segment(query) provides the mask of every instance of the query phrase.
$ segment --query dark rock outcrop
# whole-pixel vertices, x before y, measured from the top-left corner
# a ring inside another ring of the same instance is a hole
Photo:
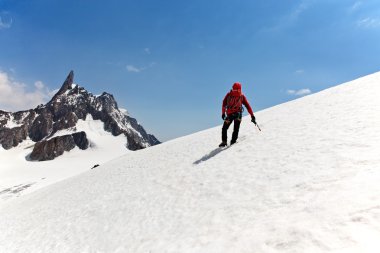
[[[35,148],[50,153],[47,157],[52,157],[51,152],[47,151],[48,147],[52,148],[57,154],[66,149],[73,146],[71,141],[62,137],[58,138],[56,145],[52,145],[51,139],[45,143],[44,140],[53,137],[55,133],[61,130],[70,130],[75,132],[78,120],[84,120],[90,116],[95,120],[101,120],[104,124],[104,130],[110,132],[115,136],[122,134],[126,136],[127,142],[127,148],[131,150],[137,150],[161,143],[154,136],[147,133],[137,120],[125,114],[119,110],[117,103],[112,94],[104,92],[100,96],[95,96],[80,86],[73,84],[74,74],[72,70],[59,90],[47,104],[39,106],[32,110],[13,113],[0,110],[0,144],[3,148],[8,149],[16,146],[28,137],[37,143]],[[79,144],[73,140],[76,146],[84,145],[79,140]],[[59,148],[54,147],[59,146]]]
[[[29,131],[29,136],[33,141],[37,142],[49,135],[52,129],[53,123],[52,115],[49,111],[44,113],[37,116],[32,125]]]
[[[31,124],[32,125],[35,114],[33,110],[27,111],[21,111],[14,113],[0,111],[0,142],[4,149],[9,149],[16,146],[28,137],[30,128]]]
[[[80,149],[84,150],[88,148],[89,146],[89,142],[87,138],[86,133],[83,131],[72,134],[72,135],[75,145],[79,147]]]
[[[22,127],[15,127],[12,129],[5,129],[1,131],[0,132],[0,141],[2,142],[4,150],[5,149],[9,149],[18,145],[22,140],[26,139],[27,135],[27,131],[26,131],[25,127],[21,126]]]
[[[66,135],[55,137],[49,140],[41,141],[36,143],[31,154],[29,155],[30,160],[44,161],[48,160],[52,160],[56,157],[62,155],[65,151],[69,151],[77,146],[81,149],[87,149],[89,145],[86,135],[84,131],[76,133],[70,135]]]

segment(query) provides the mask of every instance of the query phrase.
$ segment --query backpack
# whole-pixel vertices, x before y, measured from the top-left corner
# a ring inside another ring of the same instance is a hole
[[[234,96],[230,94],[229,94],[227,98],[227,109],[228,111],[239,112],[243,112],[242,102],[243,100],[243,94],[242,94],[239,96]]]

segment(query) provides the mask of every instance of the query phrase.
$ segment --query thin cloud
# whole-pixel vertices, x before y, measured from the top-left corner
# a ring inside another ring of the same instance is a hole
[[[145,48],[144,51],[146,54],[151,54],[151,52],[150,48]]]
[[[360,28],[367,28],[365,29],[374,28],[379,28],[380,26],[380,18],[377,18],[368,17],[361,19],[357,21],[357,26]]]
[[[141,72],[150,68],[151,68],[156,65],[156,62],[152,62],[147,66],[141,67],[137,67],[133,65],[127,65],[126,68],[128,72],[140,73]]]
[[[12,26],[13,20],[10,16],[8,12],[0,12],[0,30],[3,29],[8,29]]]
[[[266,29],[265,30],[273,31],[277,31],[289,28],[290,27],[297,23],[301,15],[302,14],[306,11],[313,5],[314,1],[315,0],[303,0],[289,13],[280,18],[278,23],[273,26]]]
[[[138,73],[144,70],[144,68],[139,68],[132,65],[127,65],[126,68],[128,72],[133,72]]]
[[[297,96],[302,96],[307,95],[311,93],[311,90],[307,88],[303,88],[305,89],[295,90],[291,90],[293,89],[287,90],[287,94]]]
[[[28,109],[36,107],[37,105],[46,103],[48,99],[50,99],[52,95],[52,91],[49,90],[42,81],[36,81],[34,84],[33,91],[27,92],[28,85],[18,82],[14,80],[5,72],[0,71],[0,109],[7,111],[15,111]]]
[[[297,70],[296,69],[295,74],[299,75],[304,73],[305,71],[302,69],[298,69],[300,70]]]
[[[355,2],[352,6],[351,5],[348,11],[350,14],[351,14],[357,11],[363,3],[360,1]]]
[[[310,5],[310,1],[302,1],[294,10],[290,15],[289,17],[294,20],[298,19],[298,18],[304,11],[308,9]]]

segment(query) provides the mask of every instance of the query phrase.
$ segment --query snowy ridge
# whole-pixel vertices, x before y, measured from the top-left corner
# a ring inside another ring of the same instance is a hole
[[[100,95],[95,96],[91,93],[87,92],[84,88],[78,85],[72,84],[72,89],[68,90],[57,97],[62,97],[68,105],[72,105],[83,104],[86,99],[90,101],[90,105],[94,107],[99,112],[103,111],[107,111],[115,121],[119,129],[133,135],[137,135],[141,140],[140,145],[145,148],[152,145],[146,140],[144,138],[140,132],[131,125],[128,118],[129,116],[126,109],[120,110],[117,106],[112,95],[104,92]],[[104,101],[113,101],[114,104],[104,104],[103,100]],[[104,105],[108,106],[105,109]]]
[[[119,108],[120,112],[122,112],[124,115],[129,116],[129,114],[128,110],[123,108]]]
[[[369,252],[378,253],[380,248],[380,130],[380,72],[336,87],[255,113],[263,132],[259,132],[247,118],[243,119],[238,143],[223,150],[216,147],[220,140],[220,126],[122,156],[85,173],[24,196],[0,206],[0,252],[7,252],[243,252],[298,253],[331,252],[338,253]]]
[[[104,123],[99,120],[94,120],[92,116],[89,113],[84,120],[79,119],[75,126],[75,127],[70,128],[57,131],[55,134],[45,139],[47,140],[60,136],[71,134],[78,132],[84,131],[84,132],[88,133],[89,136],[108,136],[112,137],[112,133],[104,131]],[[122,140],[123,138],[124,147],[126,144],[126,140],[124,136],[117,136],[117,138],[121,137]],[[87,137],[90,139],[91,141],[91,137]]]

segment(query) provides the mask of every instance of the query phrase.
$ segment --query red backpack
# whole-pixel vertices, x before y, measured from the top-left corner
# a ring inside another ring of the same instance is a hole
[[[242,112],[243,110],[242,104],[243,100],[243,95],[242,93],[238,93],[231,90],[227,98],[227,112],[228,114],[236,112]]]

